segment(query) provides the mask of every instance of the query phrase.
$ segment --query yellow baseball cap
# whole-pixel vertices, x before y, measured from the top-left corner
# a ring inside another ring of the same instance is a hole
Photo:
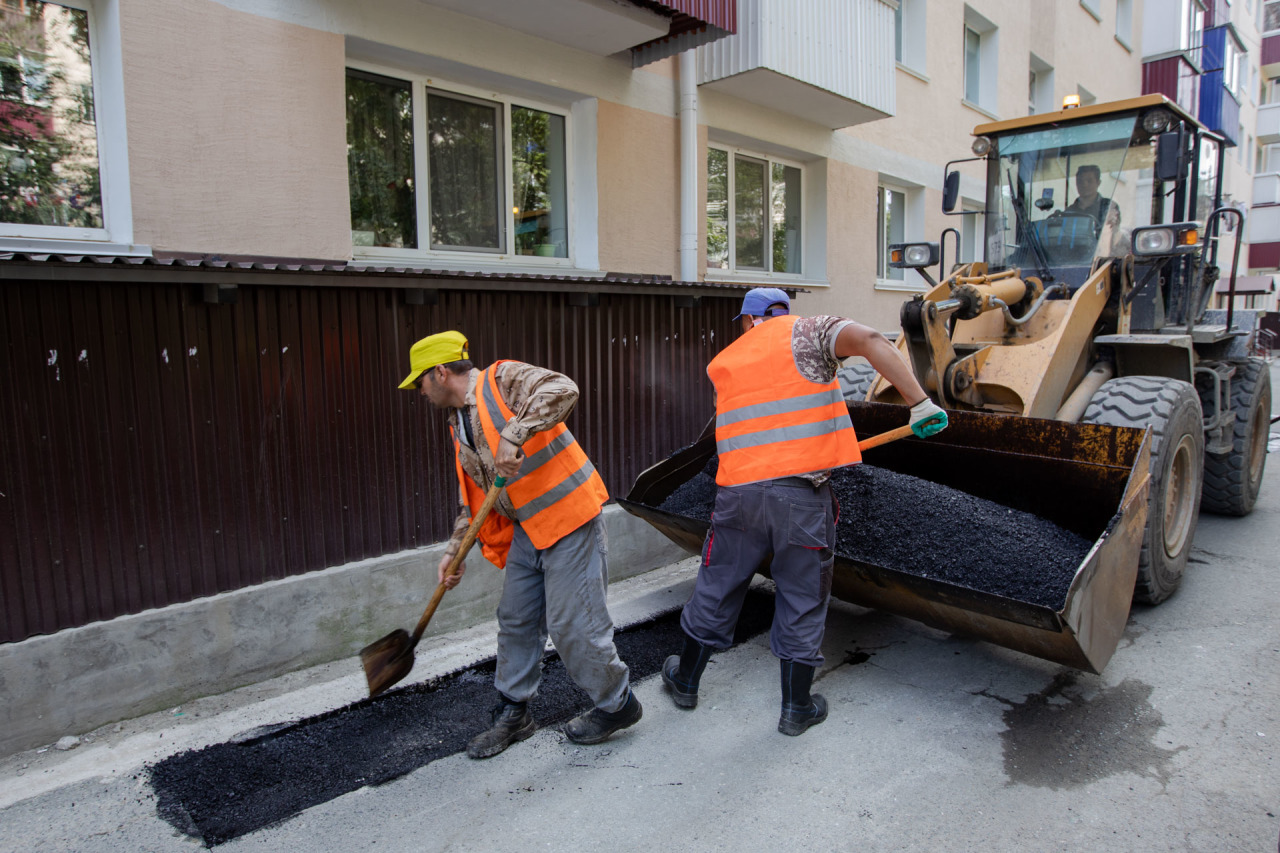
[[[411,371],[407,378],[397,387],[412,390],[423,372],[435,366],[469,358],[469,346],[467,338],[458,331],[447,331],[431,335],[416,342],[411,348],[410,355]]]

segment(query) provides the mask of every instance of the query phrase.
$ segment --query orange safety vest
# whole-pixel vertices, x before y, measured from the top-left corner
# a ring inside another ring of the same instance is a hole
[[[599,514],[600,508],[608,499],[607,490],[593,465],[565,425],[561,423],[528,438],[522,448],[525,458],[517,475],[508,480],[505,489],[519,522],[535,548],[541,550],[549,547]],[[490,449],[496,449],[503,429],[513,414],[499,392],[496,379],[496,368],[504,362],[498,361],[482,372],[477,383],[477,404],[481,425]],[[482,527],[480,537],[485,556],[498,567],[504,567],[514,532],[508,520],[492,512]],[[464,498],[473,514],[480,508],[485,492],[464,473],[455,436],[456,462]]]
[[[716,482],[722,486],[733,486],[841,467],[862,461],[857,439],[837,380],[820,384],[803,377],[795,363],[791,342],[796,316],[781,316],[764,321],[736,340],[714,358],[706,370],[717,391],[716,436],[719,464]]]

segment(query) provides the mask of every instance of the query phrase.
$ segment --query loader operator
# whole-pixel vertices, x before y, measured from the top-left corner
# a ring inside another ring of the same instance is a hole
[[[1108,222],[1118,227],[1120,215],[1119,207],[1109,198],[1101,196],[1098,191],[1101,183],[1101,172],[1097,165],[1086,164],[1078,167],[1075,179],[1078,197],[1065,208],[1066,212],[1090,216],[1094,223],[1095,239],[1099,236],[1104,225]]]
[[[716,391],[717,496],[694,590],[680,617],[685,637],[683,652],[665,659],[661,679],[679,708],[696,708],[700,679],[712,651],[729,647],[750,580],[766,555],[772,554],[771,573],[776,585],[775,612],[770,638],[772,652],[780,659],[782,700],[778,731],[797,736],[827,717],[827,700],[810,690],[816,668],[823,663],[821,648],[834,568],[837,511],[828,482],[831,469],[860,462],[860,451],[836,377],[842,358],[864,356],[912,404],[910,422],[915,434],[924,438],[947,427],[947,415],[928,398],[895,347],[877,331],[847,319],[829,316],[791,317],[788,294],[777,288],[755,288],[746,293],[739,316],[743,334],[712,360],[707,370]]]
[[[471,365],[466,337],[449,330],[423,339],[410,348],[411,372],[399,388],[412,390],[416,385],[433,406],[447,410],[463,504],[438,571],[439,580],[451,589],[461,578],[463,566],[448,580],[444,575],[488,489],[499,474],[510,481],[481,527],[478,540],[486,557],[506,573],[497,614],[499,626],[495,686],[499,693],[490,728],[469,741],[466,754],[473,759],[487,758],[532,735],[537,728],[527,705],[539,688],[544,644],[549,634],[571,677],[596,706],[565,725],[567,738],[580,744],[595,744],[642,719],[642,707],[629,686],[629,669],[620,659],[613,641],[613,624],[605,602],[607,537],[600,510],[609,495],[591,462],[563,423],[579,399],[577,384],[560,373],[516,361],[497,361],[482,372]]]

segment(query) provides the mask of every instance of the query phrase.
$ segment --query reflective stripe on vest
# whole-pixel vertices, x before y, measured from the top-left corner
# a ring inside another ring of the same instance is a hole
[[[719,485],[735,485],[826,470],[861,461],[857,441],[838,382],[816,383],[804,377],[795,364],[791,344],[796,317],[775,317],[753,328],[719,354],[707,369],[717,392],[716,436],[719,467],[716,480]]]
[[[601,505],[608,500],[607,490],[591,462],[565,425],[561,423],[530,437],[522,448],[526,456],[517,475],[507,482],[506,491],[518,520],[537,549],[546,548],[599,514]],[[504,362],[496,362],[480,374],[477,401],[481,424],[491,451],[497,448],[502,431],[513,414],[497,389],[496,368]]]

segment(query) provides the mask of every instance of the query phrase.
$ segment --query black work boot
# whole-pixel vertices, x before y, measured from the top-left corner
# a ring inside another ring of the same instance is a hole
[[[615,712],[606,712],[596,708],[568,722],[564,728],[564,732],[569,739],[575,743],[589,745],[601,743],[616,732],[637,723],[642,718],[642,706],[629,688],[627,700],[621,709]]]
[[[491,757],[500,753],[514,743],[529,738],[537,728],[526,702],[513,702],[500,694],[500,703],[492,710],[492,726],[474,737],[468,744],[466,752],[469,758],[480,759]]]
[[[826,720],[828,710],[825,698],[818,694],[809,694],[816,667],[785,660],[781,660],[782,710],[777,730],[786,735],[795,736],[802,734],[810,727]]]
[[[690,709],[696,708],[699,680],[713,649],[698,642],[690,637],[686,636],[684,648],[681,654],[669,656],[664,663],[661,673],[663,682],[678,707]]]

